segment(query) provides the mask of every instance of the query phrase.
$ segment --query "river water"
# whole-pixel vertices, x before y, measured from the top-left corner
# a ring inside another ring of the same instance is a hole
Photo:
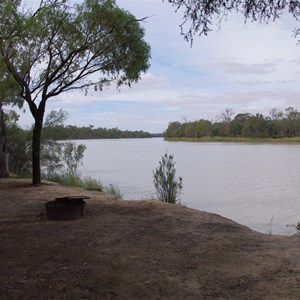
[[[183,177],[183,188],[182,203],[189,207],[219,214],[263,233],[272,232],[272,234],[295,234],[295,228],[285,226],[289,224],[296,224],[300,219],[300,145],[292,144],[259,144],[166,142],[160,138],[147,139],[92,140],[76,141],[87,146],[81,172],[83,176],[90,176],[100,180],[105,184],[117,184],[125,199],[148,199],[155,196],[152,173],[165,151],[175,156],[177,175]]]

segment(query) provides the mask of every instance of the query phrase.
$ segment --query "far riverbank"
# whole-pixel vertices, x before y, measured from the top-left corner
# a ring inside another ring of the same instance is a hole
[[[215,142],[234,143],[261,143],[282,144],[300,144],[300,137],[288,138],[255,138],[233,137],[201,137],[199,138],[165,138],[166,141],[173,142],[189,142],[208,143]]]

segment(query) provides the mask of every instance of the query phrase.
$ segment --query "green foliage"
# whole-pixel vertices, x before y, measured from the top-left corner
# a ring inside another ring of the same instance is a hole
[[[64,125],[58,125],[52,126],[44,127],[42,135],[44,139],[61,140],[67,140],[72,139],[70,140],[83,139],[108,139],[131,138],[150,138],[151,134],[147,132],[141,131],[129,131],[127,130],[123,131],[117,128],[93,128],[93,125],[83,127],[79,127],[72,125],[62,126]]]
[[[63,152],[65,144],[54,141],[48,140],[43,140],[41,146],[41,162],[42,172],[49,174],[50,173],[55,173],[59,171],[63,168],[65,164],[63,160]]]
[[[71,142],[59,142],[51,140],[43,140],[41,150],[41,159],[43,174],[43,179],[55,182],[65,186],[80,187],[89,190],[93,190],[102,191],[111,194],[117,198],[121,199],[122,195],[117,185],[111,184],[107,186],[103,186],[101,182],[90,177],[81,177],[79,173],[79,166],[82,165],[82,161],[86,147],[85,145],[81,144],[77,145]],[[10,170],[16,175],[24,176],[30,174],[31,162],[31,131],[22,129],[17,125],[18,117],[14,111],[10,111],[6,114],[6,118],[8,126],[9,143],[8,144],[10,156]],[[61,124],[62,127],[66,114],[61,110],[58,112],[52,111],[46,118],[49,124]]]
[[[183,9],[183,22],[181,26],[182,33],[187,41],[192,41],[194,34],[202,34],[207,35],[212,30],[212,26],[214,23],[220,25],[227,18],[230,13],[238,13],[243,15],[246,20],[263,22],[268,23],[274,21],[282,16],[284,12],[289,12],[297,21],[300,15],[300,2],[293,0],[283,0],[279,1],[267,0],[262,1],[244,0],[215,0],[211,1],[203,0],[169,0],[168,2],[172,4],[177,10]]]
[[[210,121],[201,119],[201,120],[196,121],[185,124],[185,136],[187,137],[196,138],[206,136],[210,136],[212,133],[212,125]]]
[[[65,163],[67,168],[67,171],[70,175],[71,176],[75,177],[79,175],[78,173],[78,169],[81,164],[82,166],[83,155],[84,157],[84,151],[86,150],[86,146],[80,143],[77,147],[75,143],[73,143],[67,142],[69,143],[65,143],[64,148],[62,152],[62,159]]]
[[[44,124],[44,129],[48,127],[63,126],[67,118],[68,113],[62,110],[61,108],[59,111],[51,110],[51,111],[46,117]]]
[[[5,64],[3,59],[1,59],[1,54],[0,57],[0,103],[3,103],[17,105],[21,107],[23,103],[23,99],[19,96],[21,91],[19,86],[15,80],[14,79],[12,75],[8,70],[6,65]]]
[[[295,227],[298,233],[299,231],[300,233],[300,222],[297,222],[297,223]]]
[[[154,184],[159,200],[170,203],[180,203],[180,199],[181,191],[183,187],[182,180],[181,176],[177,181],[176,174],[175,163],[173,160],[174,155],[167,155],[167,151],[162,157],[158,167],[153,172],[153,180]]]
[[[92,177],[85,177],[83,178],[79,176],[73,176],[67,173],[52,173],[54,174],[49,174],[43,178],[47,180],[58,183],[64,186],[77,187],[78,187],[90,190],[95,190],[102,191],[103,187],[101,182],[91,178]]]
[[[43,178],[49,181],[55,182],[59,184],[64,186],[81,187],[82,187],[83,189],[84,185],[80,177],[78,175],[77,177],[71,176],[67,173],[50,173]]]
[[[104,188],[101,182],[100,181],[93,178],[89,176],[87,176],[83,178],[84,186],[84,188],[88,190],[103,191]]]
[[[233,137],[226,137],[214,136],[212,137],[190,138],[168,138],[168,141],[173,141],[173,142],[177,141],[196,142],[205,142],[209,143],[216,142],[240,143],[262,143],[283,144],[299,144],[300,142],[300,137],[296,138],[255,138]]]
[[[43,139],[41,145],[41,163],[42,171],[47,174],[51,174],[60,172],[65,168],[65,172],[74,177],[78,176],[78,169],[81,164],[86,146],[81,144],[77,146],[73,143],[69,142],[58,142],[51,140],[47,140]],[[13,111],[9,111],[6,115],[7,125],[8,140],[9,166],[11,171],[16,175],[20,175],[22,176],[30,174],[31,164],[31,155],[32,149],[31,138],[32,134],[30,130],[24,130],[17,125],[18,116]],[[53,111],[47,116],[46,120],[52,119],[52,124],[57,123],[57,118],[53,121],[53,116],[65,116],[66,114],[62,111],[57,112]],[[59,118],[60,122],[66,118]]]
[[[167,129],[165,133],[165,137],[168,138],[178,138],[183,137],[187,134],[185,134],[186,130],[186,123],[182,123],[175,121],[177,122],[170,122]]]
[[[264,139],[271,138],[275,139],[284,138],[296,138],[300,137],[300,112],[290,106],[284,112],[278,111],[275,109],[271,110],[269,117],[258,113],[254,115],[247,113],[243,113],[237,114],[232,120],[232,110],[227,109],[221,117],[221,121],[213,122],[201,119],[197,121],[180,123],[181,122],[170,122],[165,134],[165,138],[186,138],[195,139],[200,138],[203,140],[208,137],[212,137],[216,141],[219,137],[226,138],[253,138]]]
[[[81,89],[87,91],[92,87],[96,90],[100,90],[114,82],[118,87],[122,85],[130,85],[140,79],[141,73],[146,71],[149,67],[150,47],[144,40],[144,30],[134,16],[127,11],[120,9],[113,0],[84,0],[72,6],[67,4],[65,0],[49,0],[41,1],[37,11],[17,8],[23,1],[6,0],[1,2],[0,13],[0,64],[4,65],[4,70],[17,86],[21,97],[27,102],[35,121],[32,138],[32,171],[34,184],[39,184],[41,179],[40,155],[41,151],[41,135],[46,104],[49,99],[65,92]]]
[[[21,129],[16,123],[11,123],[7,128],[7,151],[9,155],[9,171],[16,175],[23,176],[30,174],[31,168],[31,149],[32,151],[31,142],[31,132]]]
[[[20,117],[16,112],[15,110],[11,109],[9,110],[5,110],[4,115],[3,113],[3,118],[5,122],[6,126],[10,127],[11,126],[17,125],[18,120],[19,122],[19,117]]]
[[[8,164],[7,141],[6,134],[5,117],[3,107],[6,104],[17,105],[21,107],[23,102],[20,96],[20,89],[13,77],[8,71],[7,67],[3,61],[0,55],[0,177],[4,178],[9,176]]]
[[[123,197],[123,196],[120,191],[119,186],[114,184],[110,184],[107,186],[103,187],[103,192],[105,192],[114,196],[119,199],[122,199]]]
[[[88,176],[86,177],[82,177],[78,175],[74,176],[73,176],[68,173],[52,173],[54,174],[49,174],[43,178],[49,181],[55,182],[63,186],[76,187],[85,188],[83,189],[98,191],[110,194],[119,199],[122,199],[122,195],[117,185],[111,184],[107,186],[105,186],[98,180],[92,178]]]

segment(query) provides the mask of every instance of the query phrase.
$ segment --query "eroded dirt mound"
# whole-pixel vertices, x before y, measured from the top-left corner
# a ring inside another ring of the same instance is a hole
[[[63,187],[49,183],[36,187],[31,186],[29,181],[13,179],[0,179],[0,299],[7,299],[300,299],[300,237],[271,236],[258,233],[220,216],[194,210],[181,206],[167,204],[151,201],[122,201],[101,193]],[[59,196],[84,195],[91,197],[87,202],[85,217],[74,221],[56,221],[48,220],[43,216],[44,203]]]

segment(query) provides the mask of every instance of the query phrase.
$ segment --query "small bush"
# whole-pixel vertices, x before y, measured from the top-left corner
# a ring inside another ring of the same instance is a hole
[[[83,160],[84,153],[86,149],[86,146],[80,143],[77,147],[76,144],[72,142],[66,142],[64,146],[62,153],[62,159],[66,165],[67,169],[67,171],[71,176],[76,177],[79,175],[78,168],[79,170],[79,166],[83,164],[82,160]]]
[[[169,156],[166,152],[162,157],[161,162],[160,160],[159,165],[153,173],[153,180],[154,184],[159,200],[170,203],[180,203],[180,199],[181,191],[183,187],[182,180],[181,176],[177,181],[176,176],[175,162],[173,160],[174,156],[170,154]]]
[[[85,188],[85,189],[90,190],[94,190],[103,191],[103,187],[102,183],[98,180],[95,179],[88,176],[89,177],[84,177],[83,180]]]
[[[118,186],[118,185],[111,184],[108,186],[104,187],[103,191],[112,195],[119,199],[122,199],[123,197],[123,195],[122,195]]]

